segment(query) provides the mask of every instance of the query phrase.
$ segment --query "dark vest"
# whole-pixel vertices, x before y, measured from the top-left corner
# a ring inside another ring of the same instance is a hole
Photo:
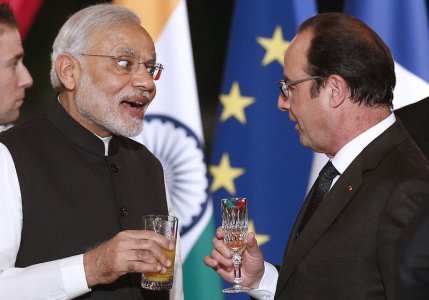
[[[25,267],[39,263],[63,258],[83,253],[116,235],[120,230],[141,229],[141,217],[146,214],[167,214],[167,209],[162,164],[142,145],[125,137],[114,136],[109,145],[109,156],[104,156],[104,143],[69,116],[56,101],[52,108],[42,116],[0,134],[0,142],[4,143],[11,153],[17,171],[22,198],[23,216],[23,226],[20,247],[16,262],[16,267]],[[93,287],[92,292],[77,299],[113,299],[117,300],[136,299],[168,299],[168,293],[150,293],[140,287],[141,274],[128,274],[112,284]]]

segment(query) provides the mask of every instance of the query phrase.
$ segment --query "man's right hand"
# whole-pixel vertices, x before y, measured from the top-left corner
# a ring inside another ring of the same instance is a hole
[[[161,235],[152,231],[142,230],[130,230],[121,232],[110,240],[89,251],[84,254],[84,266],[88,288],[98,284],[109,284],[115,281],[120,277],[128,273],[139,273],[156,272],[165,273],[167,269],[172,263],[161,248],[173,249],[174,246],[167,239]]]
[[[242,284],[247,287],[258,288],[260,282],[264,274],[264,260],[262,254],[255,238],[254,233],[249,233],[247,247],[242,256],[242,268],[241,272],[243,281]],[[216,230],[216,235],[213,239],[214,248],[212,251],[211,256],[204,257],[204,263],[218,273],[223,279],[232,283],[234,279],[234,269],[232,261],[232,254],[223,241],[223,231],[221,227]]]

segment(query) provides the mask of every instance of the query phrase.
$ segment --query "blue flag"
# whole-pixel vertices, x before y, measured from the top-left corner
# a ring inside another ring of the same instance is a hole
[[[394,93],[394,109],[398,108],[425,98],[429,95],[429,26],[426,0],[410,0],[406,1],[400,0],[346,0],[344,11],[349,14],[355,16],[363,21],[379,34],[389,47],[392,52],[395,62],[395,70],[397,78],[397,84]]]
[[[285,51],[294,35],[299,24],[316,13],[315,1],[287,0],[236,0],[222,89],[219,97],[218,124],[209,172],[211,181],[210,186],[213,197],[217,225],[221,225],[220,212],[220,198],[238,196],[248,198],[250,224],[248,230],[257,233],[257,239],[267,261],[280,264],[291,227],[301,206],[306,194],[313,153],[300,144],[298,135],[289,119],[288,114],[277,110],[277,100],[280,93],[276,83],[283,78],[283,59]],[[225,299],[249,299],[235,294],[231,298],[227,295]]]

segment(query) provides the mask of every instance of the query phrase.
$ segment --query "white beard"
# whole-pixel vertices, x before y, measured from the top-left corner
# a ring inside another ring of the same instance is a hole
[[[76,106],[79,113],[90,122],[96,124],[104,129],[114,135],[125,136],[130,137],[138,135],[142,130],[143,124],[143,119],[130,116],[127,119],[121,118],[119,107],[122,99],[133,96],[125,93],[122,95],[114,96],[103,91],[93,84],[87,72],[84,70],[80,83],[80,85],[76,92]],[[149,99],[149,93],[144,90],[140,96]],[[143,109],[146,111],[147,106]]]

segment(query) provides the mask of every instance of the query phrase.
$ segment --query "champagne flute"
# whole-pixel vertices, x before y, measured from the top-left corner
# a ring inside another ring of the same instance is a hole
[[[234,266],[234,283],[233,287],[223,289],[223,293],[230,293],[247,292],[253,290],[252,288],[242,286],[241,270],[242,260],[242,254],[246,248],[247,244],[248,223],[247,202],[247,198],[227,198],[221,200],[222,224],[224,235],[224,241],[227,246],[233,255],[232,259]]]

